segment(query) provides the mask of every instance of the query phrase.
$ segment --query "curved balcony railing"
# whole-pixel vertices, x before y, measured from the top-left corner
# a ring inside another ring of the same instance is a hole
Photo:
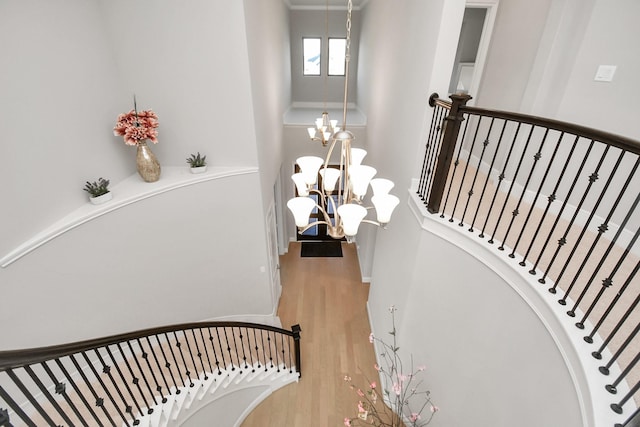
[[[640,231],[640,173],[640,142],[586,127],[538,117],[466,106],[470,96],[463,94],[451,94],[451,102],[440,99],[433,93],[429,103],[434,109],[417,193],[429,212],[454,225],[462,227],[506,253],[558,297],[557,303],[567,307],[567,320],[584,332],[584,341],[593,344],[592,356],[601,361],[600,373],[611,377],[607,389],[611,394],[610,409],[621,414],[626,403],[640,400],[640,350],[636,336],[640,330],[640,282],[636,277],[640,264],[640,246],[637,242]],[[640,418],[640,410],[634,411],[621,426],[629,426]]]
[[[300,374],[300,327],[296,324],[290,331],[270,326],[237,322],[200,322],[156,328],[98,339],[51,347],[0,352],[0,427],[16,425],[39,426],[77,425],[90,426],[138,426],[142,417],[150,414],[171,395],[179,395],[197,383],[212,378],[221,381],[232,372],[271,370]]]

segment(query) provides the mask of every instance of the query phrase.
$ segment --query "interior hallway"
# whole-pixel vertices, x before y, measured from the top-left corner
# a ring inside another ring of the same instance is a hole
[[[343,243],[343,258],[300,258],[300,243],[294,241],[289,247],[288,253],[280,257],[282,292],[278,312],[283,328],[290,329],[293,324],[299,323],[301,327],[302,377],[298,383],[291,384],[275,392],[258,406],[243,423],[242,427],[317,427],[342,426],[345,416],[353,417],[356,413],[357,397],[342,378],[347,374],[352,377],[354,384],[364,387],[369,379],[377,381],[377,373],[373,367],[375,360],[373,347],[369,340],[370,327],[366,307],[369,285],[362,284],[355,246]]]

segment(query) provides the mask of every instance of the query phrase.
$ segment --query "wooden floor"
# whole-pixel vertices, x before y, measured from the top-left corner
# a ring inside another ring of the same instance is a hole
[[[301,325],[302,377],[299,382],[287,386],[275,392],[258,406],[243,423],[242,427],[314,427],[341,426],[346,416],[355,416],[357,397],[342,378],[348,374],[353,378],[354,384],[365,386],[368,379],[377,379],[374,368],[375,358],[373,348],[369,341],[370,328],[366,308],[369,286],[361,282],[358,260],[354,245],[343,244],[344,258],[300,258],[300,243],[290,243],[289,252],[280,258],[281,268],[282,292],[278,313],[284,328],[288,328],[297,323]]]

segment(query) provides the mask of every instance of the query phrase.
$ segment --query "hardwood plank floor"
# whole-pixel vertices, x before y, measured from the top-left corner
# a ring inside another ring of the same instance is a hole
[[[243,427],[316,427],[342,426],[345,416],[354,416],[358,399],[342,379],[346,375],[350,375],[356,385],[366,386],[368,379],[377,379],[374,368],[375,358],[373,347],[369,342],[370,326],[366,309],[369,285],[362,284],[355,246],[343,243],[343,258],[300,258],[300,244],[296,242],[290,244],[288,253],[280,258],[282,291],[278,313],[285,329],[297,323],[301,326],[302,377],[299,382],[287,386],[275,392],[258,406],[243,423]]]

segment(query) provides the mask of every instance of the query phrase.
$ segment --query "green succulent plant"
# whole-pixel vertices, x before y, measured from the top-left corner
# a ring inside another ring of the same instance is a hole
[[[97,197],[105,194],[109,192],[108,186],[109,186],[110,181],[103,178],[99,178],[97,182],[96,181],[92,182],[87,181],[83,190],[89,193],[91,197]]]
[[[206,165],[206,155],[201,156],[199,152],[195,155],[193,154],[192,153],[190,157],[186,159],[186,161],[190,166],[192,168],[201,167]]]

